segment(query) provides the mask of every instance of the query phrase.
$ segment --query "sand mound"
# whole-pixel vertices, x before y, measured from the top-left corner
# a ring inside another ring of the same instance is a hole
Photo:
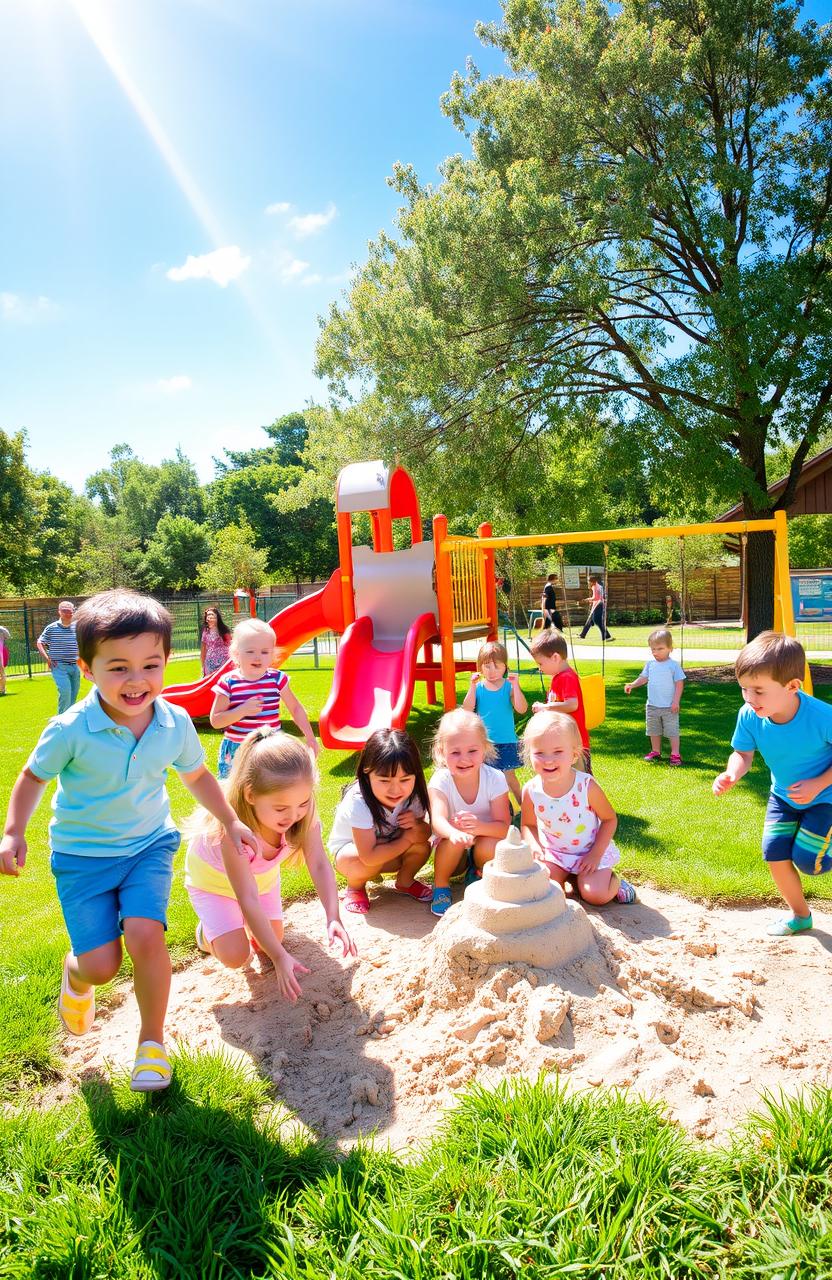
[[[174,975],[169,1018],[169,1045],[239,1051],[274,1082],[275,1097],[312,1131],[343,1142],[375,1131],[382,1142],[398,1149],[429,1136],[457,1090],[473,1080],[490,1085],[509,1075],[556,1071],[579,1087],[622,1086],[665,1101],[670,1113],[699,1137],[721,1135],[758,1104],[760,1092],[831,1080],[832,1030],[824,997],[832,948],[832,916],[817,912],[814,934],[780,941],[764,938],[771,909],[712,909],[645,888],[640,904],[589,912],[594,934],[586,954],[560,969],[537,969],[524,964],[485,964],[460,954],[449,959],[441,941],[462,910],[457,904],[437,929],[427,909],[382,887],[367,917],[351,917],[360,954],[357,961],[344,962],[326,951],[319,903],[294,903],[287,909],[287,945],[312,970],[294,1007],[278,999],[270,964],[256,960],[242,971],[228,971],[204,956]],[[127,1069],[134,1051],[138,1020],[130,993],[100,1019],[88,1038],[66,1042],[66,1088],[108,1066]]]

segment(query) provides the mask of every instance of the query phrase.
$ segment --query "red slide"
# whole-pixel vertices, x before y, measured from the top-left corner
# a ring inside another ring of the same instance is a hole
[[[328,748],[347,750],[361,748],[371,733],[380,728],[405,728],[413,698],[417,656],[425,642],[437,638],[437,623],[433,614],[426,613],[419,616],[409,627],[401,647],[392,651],[382,651],[373,645],[373,621],[367,616],[359,617],[345,632],[338,651],[330,694],[320,716],[319,726],[321,742]]]
[[[321,632],[329,630],[340,632],[343,628],[340,570],[336,570],[322,589],[305,597],[286,607],[268,622],[275,635],[277,648],[276,662],[279,666],[301,645]],[[193,683],[167,686],[163,691],[163,697],[168,701],[184,708],[193,718],[208,717],[213,700],[213,687],[220,673],[219,671]],[[232,664],[230,660],[221,671],[229,670]]]

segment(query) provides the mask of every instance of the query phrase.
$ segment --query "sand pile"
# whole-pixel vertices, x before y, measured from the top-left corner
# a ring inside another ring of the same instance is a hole
[[[568,963],[591,947],[593,936],[589,918],[578,903],[566,901],[562,888],[551,880],[545,868],[535,861],[530,848],[516,829],[510,827],[506,838],[497,844],[494,858],[484,868],[481,880],[465,889],[463,910],[449,920],[445,919],[434,935],[435,945],[444,949],[453,960],[467,956],[489,965],[519,961],[538,968],[551,969]]]
[[[287,909],[287,945],[312,971],[296,1006],[279,1000],[268,961],[233,972],[202,956],[173,976],[168,1043],[240,1052],[274,1083],[275,1098],[314,1132],[342,1141],[376,1131],[381,1141],[398,1149],[430,1135],[456,1091],[473,1079],[491,1085],[508,1075],[556,1071],[579,1087],[622,1086],[665,1101],[670,1112],[699,1137],[719,1136],[757,1105],[760,1091],[830,1079],[832,1028],[825,1002],[832,947],[832,917],[818,912],[814,934],[774,941],[763,935],[772,910],[711,909],[647,889],[634,907],[613,906],[592,912],[590,945],[583,955],[557,968],[536,968],[524,963],[488,963],[460,952],[448,957],[442,934],[452,935],[463,909],[456,904],[438,929],[425,908],[383,887],[366,918],[351,918],[360,954],[357,962],[344,962],[326,951],[319,903],[294,903]],[[66,1092],[87,1075],[131,1065],[138,1020],[130,994],[81,1041],[66,1041]]]

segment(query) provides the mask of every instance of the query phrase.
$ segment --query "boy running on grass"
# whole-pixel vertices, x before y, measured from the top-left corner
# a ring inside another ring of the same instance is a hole
[[[130,1088],[143,1092],[167,1088],[172,1072],[163,1041],[171,971],[165,936],[173,858],[181,838],[173,823],[164,781],[172,764],[195,799],[219,820],[238,853],[245,844],[255,849],[255,838],[229,806],[216,779],[204,768],[202,747],[188,714],[159,697],[171,644],[172,618],[156,600],[123,589],[97,594],[81,606],[76,615],[79,667],[95,687],[83,700],[49,722],[12,791],[0,853],[0,874],[17,876],[26,859],[25,830],[49,780],[58,778],[50,826],[51,864],[72,949],[65,958],[59,1005],[61,1022],[72,1035],[88,1033],[95,1018],[95,986],[115,978],[122,961],[121,934],[133,963],[135,992],[142,1024]]]
[[[832,707],[802,692],[800,686],[805,670],[805,653],[800,643],[792,637],[770,631],[761,633],[741,650],[734,667],[746,702],[739,713],[731,744],[733,749],[726,770],[713,781],[714,795],[721,795],[733,787],[750,769],[757,748],[771,772],[771,789],[764,822],[763,855],[777,887],[792,912],[770,926],[767,932],[774,936],[790,936],[812,928],[812,915],[803,892],[800,874],[815,875],[832,870]]]

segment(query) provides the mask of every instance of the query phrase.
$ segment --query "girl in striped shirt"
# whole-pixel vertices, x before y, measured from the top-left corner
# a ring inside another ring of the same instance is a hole
[[[211,727],[225,730],[219,754],[218,777],[225,780],[229,775],[234,756],[240,745],[252,731],[265,727],[280,728],[280,708],[283,703],[305,738],[313,756],[317,756],[319,748],[304,708],[289,687],[289,678],[285,673],[271,666],[275,649],[275,636],[270,626],[260,619],[244,619],[234,629],[229,653],[235,664],[233,670],[222,675],[213,687],[214,701],[210,714]]]

